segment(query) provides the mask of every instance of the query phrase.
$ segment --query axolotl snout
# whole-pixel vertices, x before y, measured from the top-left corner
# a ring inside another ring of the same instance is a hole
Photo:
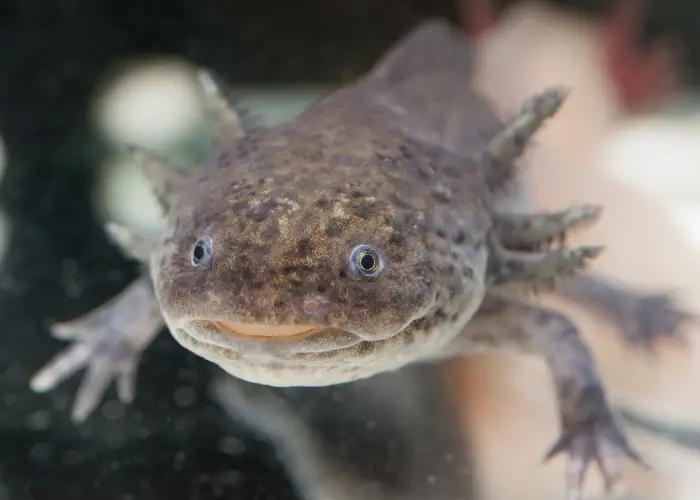
[[[636,456],[615,422],[590,353],[573,324],[561,314],[526,303],[531,288],[568,275],[568,284],[559,289],[618,320],[630,339],[648,341],[655,334],[676,334],[686,315],[672,307],[668,298],[640,296],[580,271],[601,247],[566,248],[554,245],[569,230],[594,222],[601,212],[598,206],[573,207],[557,212],[531,212],[516,164],[533,134],[561,106],[566,92],[553,88],[537,96],[504,124],[469,86],[471,54],[461,35],[442,21],[428,21],[404,38],[365,76],[320,100],[296,119],[269,129],[247,129],[210,75],[200,71],[199,80],[215,130],[212,157],[190,176],[170,168],[166,160],[139,148],[131,148],[152,183],[167,216],[166,230],[157,241],[147,240],[113,224],[107,228],[126,253],[146,263],[149,271],[110,303],[76,321],[55,325],[54,334],[78,341],[37,374],[31,383],[35,390],[48,390],[85,364],[91,367],[78,395],[73,417],[81,421],[93,410],[113,375],[122,400],[131,400],[138,357],[165,323],[179,344],[258,388],[218,392],[224,406],[236,398],[235,410],[300,456],[295,467],[306,472],[306,485],[315,484],[318,499],[332,497],[317,472],[328,461],[297,420],[274,404],[261,403],[264,387],[327,386],[362,380],[365,388],[385,374],[415,363],[502,349],[544,356],[552,374],[560,410],[562,436],[548,454],[569,453],[569,498],[578,498],[588,463],[596,461],[610,484],[619,474],[622,456]],[[670,326],[667,332],[651,332],[645,319]],[[343,498],[355,498],[344,488]]]

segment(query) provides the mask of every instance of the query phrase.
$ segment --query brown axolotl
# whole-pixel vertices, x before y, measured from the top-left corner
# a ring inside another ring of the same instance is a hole
[[[74,419],[83,420],[94,408],[113,377],[122,400],[131,401],[139,356],[165,324],[179,344],[231,374],[215,383],[213,393],[225,409],[267,435],[282,451],[303,496],[310,499],[468,498],[434,479],[425,480],[426,457],[447,456],[428,465],[445,470],[454,460],[456,432],[444,430],[455,421],[433,421],[435,441],[425,440],[427,414],[439,408],[419,381],[439,359],[505,349],[544,356],[551,370],[560,409],[562,434],[547,456],[562,452],[570,456],[568,498],[580,498],[583,475],[594,460],[610,483],[617,478],[623,456],[637,457],[613,418],[591,355],[574,325],[561,314],[526,303],[531,287],[567,275],[563,293],[579,297],[619,319],[630,339],[650,341],[649,321],[660,318],[673,336],[686,316],[666,298],[637,295],[580,271],[601,247],[565,248],[553,245],[565,232],[598,218],[599,208],[587,205],[549,213],[530,213],[516,162],[534,133],[561,105],[565,93],[555,89],[539,94],[508,122],[502,123],[469,85],[471,54],[461,35],[443,21],[427,21],[398,43],[367,75],[325,97],[292,121],[267,129],[247,129],[207,72],[198,75],[214,127],[213,154],[191,177],[172,169],[161,157],[133,147],[167,215],[166,228],[158,241],[142,238],[112,224],[107,228],[126,253],[146,263],[149,271],[108,304],[72,322],[55,325],[54,334],[76,342],[32,379],[34,390],[48,390],[84,365],[89,368],[74,408]],[[385,420],[423,444],[385,459],[397,461],[393,484],[361,482],[358,464],[343,464],[343,452],[323,444],[310,421],[320,417],[370,425],[372,415],[362,405],[381,410]],[[313,394],[329,398],[314,409],[294,403],[295,395]],[[356,403],[335,412],[334,390]]]

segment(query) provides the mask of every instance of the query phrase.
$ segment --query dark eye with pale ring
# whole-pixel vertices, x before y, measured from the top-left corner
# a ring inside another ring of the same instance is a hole
[[[191,254],[191,262],[194,267],[198,267],[204,264],[208,264],[211,260],[212,254],[212,242],[211,238],[207,237],[203,237],[198,239],[193,248]]]
[[[350,264],[351,268],[355,273],[365,277],[377,277],[385,265],[384,260],[380,252],[376,249],[368,245],[359,245],[352,250],[350,258]]]

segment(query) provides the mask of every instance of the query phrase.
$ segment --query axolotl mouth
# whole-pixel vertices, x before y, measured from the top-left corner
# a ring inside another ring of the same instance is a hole
[[[265,337],[279,339],[297,339],[311,334],[325,328],[315,325],[260,325],[240,323],[234,323],[226,321],[206,320],[200,320],[200,323],[207,323],[221,332],[226,334],[248,338]]]
[[[211,317],[188,317],[169,323],[173,337],[188,350],[214,363],[235,377],[255,383],[280,387],[300,386],[315,387],[349,382],[400,368],[424,354],[426,348],[435,348],[430,342],[440,339],[425,332],[418,333],[411,323],[394,335],[378,339],[367,339],[359,332],[355,332],[332,326],[315,324],[249,324]],[[416,341],[416,334],[425,342]]]
[[[282,357],[293,355],[329,352],[349,348],[366,341],[357,335],[341,329],[320,325],[272,325],[239,323],[216,319],[190,319],[177,330],[199,342],[233,352],[239,355],[257,355],[265,357]]]

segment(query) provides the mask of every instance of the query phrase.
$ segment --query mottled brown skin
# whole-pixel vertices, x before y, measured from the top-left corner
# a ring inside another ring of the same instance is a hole
[[[391,126],[396,117],[382,107],[357,107],[357,87],[336,95],[293,122],[273,129],[254,132],[202,167],[181,195],[181,203],[170,214],[171,233],[152,254],[151,268],[164,315],[173,335],[186,347],[215,362],[239,378],[276,386],[317,385],[346,382],[402,366],[431,352],[441,352],[473,314],[484,296],[487,261],[486,234],[491,224],[488,207],[489,193],[477,164],[411,138]],[[204,319],[247,324],[302,324],[329,327],[310,338],[261,340],[199,330],[191,321]],[[371,245],[383,254],[384,270],[375,278],[366,278],[352,269],[349,259],[354,246]],[[190,264],[191,247],[199,237],[211,237],[213,245],[212,265],[195,268]],[[223,349],[211,349],[208,340]]]
[[[81,421],[94,409],[111,376],[118,376],[123,400],[133,397],[134,360],[152,339],[161,323],[150,313],[156,303],[171,333],[183,346],[235,375],[215,384],[212,393],[226,411],[248,422],[286,450],[289,465],[305,498],[425,498],[414,486],[390,492],[380,484],[369,497],[349,464],[323,446],[297,404],[289,404],[285,387],[302,386],[305,394],[321,394],[327,386],[362,387],[368,398],[385,390],[391,373],[407,373],[416,363],[503,348],[543,356],[551,368],[564,431],[549,455],[565,450],[570,456],[568,499],[580,498],[584,470],[595,459],[611,484],[617,476],[623,455],[635,456],[614,421],[590,353],[574,325],[559,313],[525,304],[528,289],[578,271],[600,251],[600,247],[554,248],[568,230],[596,220],[600,208],[587,206],[549,213],[528,213],[527,193],[518,177],[516,161],[537,129],[562,104],[563,92],[556,90],[541,93],[507,124],[498,120],[483,100],[468,87],[470,59],[462,38],[444,23],[434,21],[423,24],[391,50],[367,76],[319,101],[294,121],[269,129],[242,131],[238,117],[208,78],[201,81],[215,125],[213,156],[189,178],[169,168],[164,161],[142,150],[135,150],[167,214],[167,228],[160,241],[147,241],[114,227],[109,233],[129,254],[147,262],[155,294],[143,296],[149,281],[142,277],[126,295],[141,293],[139,301],[118,299],[98,314],[57,326],[56,333],[70,339],[69,330],[96,334],[71,334],[79,342],[37,374],[32,383],[35,390],[47,390],[85,364],[93,367],[78,397],[73,417]],[[586,284],[566,289],[573,297],[602,284],[628,303],[640,303],[643,298],[594,277],[574,278]],[[352,250],[368,244],[381,264],[377,273],[367,277],[358,266]],[[644,323],[628,321],[630,308],[618,312],[633,339],[646,334]],[[93,365],[88,353],[114,353],[112,363]],[[657,315],[685,319],[684,314],[662,303]],[[407,474],[425,474],[424,465],[406,463]],[[366,409],[368,422],[391,397]],[[449,487],[440,498],[460,498]],[[408,422],[416,412],[398,411]],[[437,449],[453,455],[454,444]],[[425,433],[425,417],[414,431]],[[592,298],[591,307],[609,307]],[[298,324],[296,336],[287,335]]]

